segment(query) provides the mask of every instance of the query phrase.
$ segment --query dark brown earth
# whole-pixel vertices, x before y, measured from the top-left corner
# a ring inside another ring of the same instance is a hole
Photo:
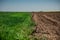
[[[32,18],[33,20],[36,24],[35,28],[31,35],[32,35],[33,38],[34,36],[35,40],[60,40],[60,12],[32,12]]]

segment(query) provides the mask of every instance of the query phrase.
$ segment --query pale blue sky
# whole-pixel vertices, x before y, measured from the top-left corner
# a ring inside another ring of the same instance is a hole
[[[0,11],[53,11],[60,10],[60,0],[0,0]]]

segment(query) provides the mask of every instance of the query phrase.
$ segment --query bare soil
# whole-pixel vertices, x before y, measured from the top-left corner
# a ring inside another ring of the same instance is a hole
[[[33,20],[36,24],[35,28],[34,29],[34,30],[31,35],[33,35],[31,36],[35,38],[35,40],[60,40],[60,12],[32,12],[32,18]]]

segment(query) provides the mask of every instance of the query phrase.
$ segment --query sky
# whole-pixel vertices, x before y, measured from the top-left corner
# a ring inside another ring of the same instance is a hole
[[[60,11],[60,0],[0,0],[0,11]]]

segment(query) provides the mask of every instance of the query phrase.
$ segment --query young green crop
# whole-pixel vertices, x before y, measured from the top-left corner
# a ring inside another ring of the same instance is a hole
[[[32,31],[33,26],[35,25],[33,21],[31,19],[31,13],[29,12],[0,12],[0,40],[30,40],[29,37],[29,36]]]

